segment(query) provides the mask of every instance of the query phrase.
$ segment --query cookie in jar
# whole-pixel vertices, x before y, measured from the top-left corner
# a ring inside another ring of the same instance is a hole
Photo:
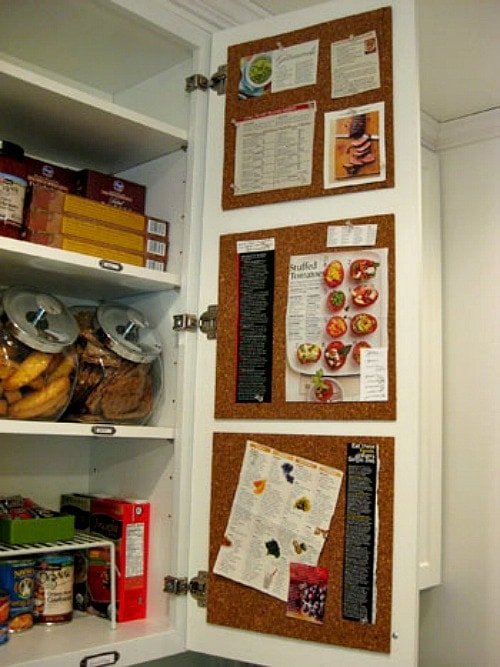
[[[57,297],[32,287],[16,286],[3,291],[0,313],[0,418],[23,420],[38,420],[55,421],[60,419],[69,403],[77,375],[77,357],[74,345],[78,334],[78,327],[75,319],[67,307]]]
[[[79,366],[78,379],[66,417],[68,420],[88,423],[145,424],[150,420],[162,392],[162,374],[161,345],[157,333],[143,313],[134,308],[114,303],[104,303],[95,308],[89,307],[75,307],[72,311],[78,323],[79,333],[76,344]]]

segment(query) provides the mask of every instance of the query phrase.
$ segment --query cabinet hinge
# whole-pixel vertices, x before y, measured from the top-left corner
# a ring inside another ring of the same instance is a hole
[[[211,76],[210,80],[203,75],[197,73],[186,78],[186,84],[185,88],[186,92],[192,92],[196,90],[206,90],[209,88],[216,91],[218,95],[222,95],[226,93],[227,77],[227,65],[225,64],[219,66],[216,72]]]
[[[198,327],[202,333],[206,334],[207,338],[211,340],[216,339],[217,327],[217,313],[218,309],[217,305],[209,305],[206,311],[198,319],[196,315],[183,313],[179,314],[173,316],[173,329],[176,331],[196,331]]]
[[[204,571],[199,571],[197,576],[192,578],[188,583],[187,578],[178,578],[170,576],[165,577],[164,582],[164,592],[178,596],[187,595],[188,591],[191,595],[196,600],[199,607],[206,607],[208,600],[208,572]]]

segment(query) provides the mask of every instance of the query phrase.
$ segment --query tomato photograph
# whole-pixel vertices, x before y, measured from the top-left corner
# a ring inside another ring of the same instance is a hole
[[[344,307],[346,303],[346,296],[344,291],[340,290],[333,290],[328,293],[326,301],[327,301],[327,308],[332,312],[337,312],[341,311]]]
[[[337,338],[341,337],[347,333],[348,327],[346,321],[343,317],[339,316],[334,316],[329,319],[326,326],[326,331],[328,335],[332,338]]]
[[[367,335],[372,334],[377,330],[378,324],[377,319],[372,315],[368,313],[364,313],[356,315],[352,318],[350,326],[351,331],[353,335],[358,336],[363,336]]]
[[[349,270],[349,274],[352,280],[369,280],[373,278],[376,274],[377,270],[380,265],[379,263],[369,259],[360,258],[353,261],[350,266]]]
[[[334,341],[326,347],[324,354],[325,361],[330,369],[336,371],[343,367],[346,362],[348,356],[352,346],[350,345],[345,345],[340,341]]]
[[[323,272],[323,277],[325,282],[328,287],[333,288],[337,287],[343,282],[345,273],[343,265],[341,261],[337,260],[333,260],[326,266]]]

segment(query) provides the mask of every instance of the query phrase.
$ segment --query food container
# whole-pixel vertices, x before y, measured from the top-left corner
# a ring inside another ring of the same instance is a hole
[[[120,209],[134,211],[143,215],[145,211],[146,187],[141,184],[130,181],[111,175],[86,169],[77,173],[76,180],[77,194],[95,201],[113,206]]]
[[[24,544],[72,539],[74,535],[74,515],[60,513],[39,505],[30,498],[25,498],[19,495],[14,496],[5,496],[0,498],[0,542],[11,544]]]
[[[13,238],[22,238],[24,208],[27,186],[27,169],[24,159],[24,148],[12,142],[0,140],[0,236],[5,236]]]
[[[35,568],[35,581],[33,615],[36,623],[49,625],[62,623],[66,623],[72,620],[73,614],[74,555],[70,553],[57,553],[53,554],[46,554],[36,559]]]
[[[0,589],[0,645],[6,643],[9,638],[9,624],[8,624],[10,612],[10,595],[8,591],[4,589]]]
[[[69,420],[93,423],[132,424],[145,424],[153,413],[162,392],[162,374],[161,345],[157,333],[142,313],[135,309],[121,304],[105,303],[95,309],[88,307],[78,307],[73,310],[79,326],[77,345],[79,372],[77,384],[66,416]]]
[[[35,564],[35,559],[19,557],[20,558],[6,559],[0,560],[0,587],[8,593],[10,602],[8,622],[9,630],[11,633],[24,631],[30,629],[33,625],[33,603]]]
[[[42,420],[53,421],[59,419],[66,408],[71,397],[77,373],[77,357],[74,345],[78,334],[78,327],[75,319],[66,306],[53,296],[30,287],[9,287],[2,295],[3,314],[0,311],[0,418],[30,420]]]

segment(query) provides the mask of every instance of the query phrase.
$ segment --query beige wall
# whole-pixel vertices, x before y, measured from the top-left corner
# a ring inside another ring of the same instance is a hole
[[[500,141],[498,137],[440,151],[443,240],[444,427],[443,474],[443,585],[421,593],[420,667],[492,667],[499,664],[500,646],[500,522],[498,514],[500,507],[500,183],[499,176]]]

